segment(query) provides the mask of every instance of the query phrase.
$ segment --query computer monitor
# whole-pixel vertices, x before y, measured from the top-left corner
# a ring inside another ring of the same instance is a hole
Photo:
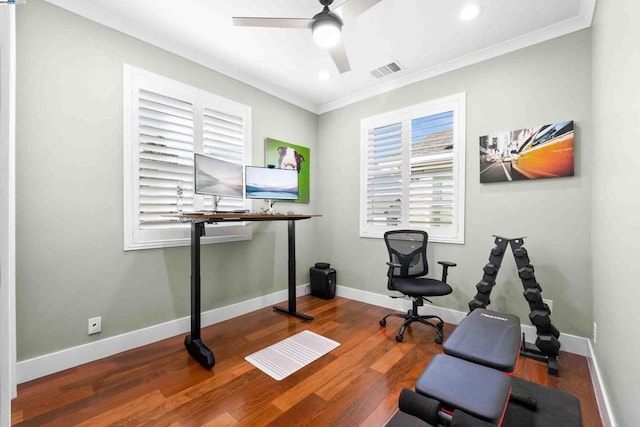
[[[194,156],[194,185],[196,194],[217,196],[217,198],[228,197],[243,198],[243,168],[241,164],[236,164],[208,156],[196,153]]]
[[[280,169],[265,167],[247,166],[245,169],[245,190],[246,198],[255,199],[286,200],[297,200],[299,196],[298,185],[298,170]]]

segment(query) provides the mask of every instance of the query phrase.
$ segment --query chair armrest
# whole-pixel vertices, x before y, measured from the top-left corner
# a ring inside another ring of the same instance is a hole
[[[442,265],[442,277],[441,281],[446,283],[447,278],[448,274],[448,268],[457,266],[457,264],[452,262],[446,261],[438,261],[438,264]]]
[[[444,266],[449,267],[453,267],[457,266],[457,264],[452,262],[446,261],[438,261],[438,263]]]
[[[392,286],[391,281],[393,277],[393,273],[395,268],[402,268],[401,264],[389,262],[385,263],[389,266],[387,274],[388,278],[388,289],[393,290]]]

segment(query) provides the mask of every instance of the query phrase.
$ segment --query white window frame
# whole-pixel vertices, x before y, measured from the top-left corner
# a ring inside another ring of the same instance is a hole
[[[138,92],[142,89],[191,103],[193,107],[194,119],[193,125],[194,153],[203,153],[203,125],[205,108],[213,108],[221,112],[242,117],[243,129],[243,166],[251,163],[251,107],[236,102],[145,70],[125,64],[123,70],[124,95],[123,100],[123,154],[124,176],[123,184],[124,250],[130,250],[182,246],[190,245],[190,224],[175,223],[170,228],[150,230],[139,227],[140,222],[139,193],[140,178],[139,169],[139,143]],[[206,229],[206,236],[201,239],[201,244],[246,240],[252,239],[251,223],[227,223],[208,225]],[[195,194],[193,198],[193,210],[202,210],[212,202],[204,199],[214,197]],[[242,208],[251,209],[250,201],[242,199]]]
[[[428,232],[430,241],[444,243],[464,244],[465,179],[465,151],[466,147],[465,128],[465,108],[466,96],[464,92],[404,108],[361,119],[360,158],[361,163],[360,176],[360,237],[382,238],[386,231],[403,228],[420,229]],[[419,227],[409,223],[409,189],[411,133],[411,120],[449,111],[453,111],[453,198],[452,227],[433,227],[423,226]],[[367,163],[369,131],[387,125],[397,124],[401,122],[403,130],[401,134],[402,144],[402,199],[400,220],[398,225],[375,225],[367,221],[367,189],[368,167]]]

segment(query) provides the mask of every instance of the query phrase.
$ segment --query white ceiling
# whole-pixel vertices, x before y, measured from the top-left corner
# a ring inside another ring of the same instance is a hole
[[[327,52],[316,46],[309,31],[305,29],[272,29],[252,27],[233,27],[231,16],[282,17],[311,18],[323,8],[317,0],[46,0],[51,3],[179,55],[256,87],[313,112],[322,113],[388,90],[575,31],[590,27],[596,0],[383,0],[353,20],[344,23],[343,40],[352,68],[350,72],[339,74]],[[472,2],[480,4],[484,12],[474,21],[462,21],[457,17],[463,6]],[[376,80],[369,71],[395,61],[403,67],[401,71]],[[317,77],[320,71],[328,71],[332,78],[321,82]],[[349,0],[335,0],[332,8],[340,5]]]

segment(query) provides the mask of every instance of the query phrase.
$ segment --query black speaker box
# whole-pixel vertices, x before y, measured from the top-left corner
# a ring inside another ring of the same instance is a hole
[[[335,269],[330,268],[330,265],[326,263],[316,263],[315,266],[310,268],[310,281],[311,295],[325,299],[330,299],[335,296],[336,284],[336,273]]]

